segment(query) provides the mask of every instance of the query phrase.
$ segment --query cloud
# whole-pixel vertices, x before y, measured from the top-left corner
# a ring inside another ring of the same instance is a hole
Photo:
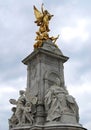
[[[71,40],[78,39],[83,43],[85,43],[85,41],[87,41],[89,37],[89,32],[86,31],[86,29],[88,21],[87,21],[84,19],[77,19],[79,20],[75,21],[76,23],[75,27],[64,27],[61,29],[62,35],[62,39],[67,42],[70,43],[71,43]]]
[[[91,52],[90,46],[91,42],[91,29],[90,31],[91,25],[91,10],[90,5],[91,1],[90,0],[86,1],[80,0],[68,0],[70,1],[65,0],[61,0],[58,2],[55,0],[51,2],[52,1],[38,0],[33,1],[27,0],[7,0],[1,0],[0,3],[0,62],[0,107],[0,113],[1,117],[0,122],[2,122],[1,126],[0,124],[0,129],[3,130],[7,129],[8,125],[8,119],[11,115],[12,114],[10,108],[11,110],[12,104],[11,106],[8,99],[13,98],[17,99],[19,95],[18,93],[20,89],[24,89],[26,88],[27,74],[26,66],[21,63],[22,60],[33,51],[33,45],[35,41],[35,33],[38,29],[34,23],[35,17],[33,13],[33,5],[36,5],[40,10],[41,3],[44,3],[45,7],[45,9],[48,9],[51,14],[54,14],[54,16],[50,22],[50,27],[51,31],[50,34],[51,36],[55,36],[60,33],[60,37],[57,41],[58,46],[62,50],[63,54],[69,56],[70,58],[67,63],[64,64],[65,80],[65,84],[66,84],[70,94],[74,96],[79,105],[80,113],[80,120],[83,125],[90,130],[91,128],[90,122],[91,120],[91,109],[90,111],[91,105],[90,101],[91,97],[91,88],[90,90],[91,83],[90,79],[91,75],[91,62],[90,58]]]
[[[81,75],[81,77],[80,77],[82,81],[81,82],[80,84],[78,81],[76,83],[76,79],[74,83],[70,82],[68,83],[67,86],[69,93],[70,94],[74,97],[75,97],[76,101],[77,101],[79,108],[80,119],[80,123],[85,127],[89,129],[90,128],[89,121],[91,121],[91,115],[90,117],[91,113],[91,108],[90,110],[91,106],[91,101],[90,103],[91,95],[91,89],[90,85],[91,87],[91,82],[88,78],[88,77],[91,73],[90,71],[90,74]],[[73,76],[74,78],[74,75]]]
[[[12,80],[7,81],[9,82],[2,83],[4,82],[0,83],[1,88],[0,86],[0,101],[3,101],[1,102],[0,102],[0,106],[3,106],[0,108],[0,112],[2,109],[3,111],[8,109],[9,111],[8,107],[9,109],[10,107],[9,99],[12,98],[18,98],[19,94],[19,90],[23,90],[21,89],[25,90],[26,86],[26,81],[25,83],[26,79],[27,78],[24,78],[20,77],[20,78]],[[7,103],[7,108],[6,106]]]
[[[85,128],[89,128],[87,129],[90,130],[91,128],[91,121],[89,122],[85,125]]]
[[[26,78],[22,77],[18,78],[19,79],[14,78],[13,80],[10,78],[11,79],[6,82],[4,79],[5,83],[4,82],[0,82],[0,107],[1,105],[0,110],[0,122],[2,122],[1,126],[0,124],[0,129],[3,130],[8,129],[9,127],[8,123],[8,119],[10,118],[12,114],[11,109],[11,108],[14,106],[10,104],[9,101],[11,98],[15,99],[17,100],[19,96],[19,90],[25,90],[26,86]]]

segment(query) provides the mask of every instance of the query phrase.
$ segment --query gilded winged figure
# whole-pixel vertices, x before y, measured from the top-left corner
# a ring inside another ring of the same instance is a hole
[[[36,6],[34,6],[34,14],[36,19],[35,22],[37,25],[38,27],[39,25],[39,29],[36,33],[37,35],[35,40],[37,41],[34,45],[34,47],[35,49],[41,47],[43,45],[43,41],[48,40],[48,39],[52,40],[55,46],[57,47],[57,45],[55,43],[59,36],[59,34],[56,38],[52,37],[49,37],[48,31],[49,32],[50,31],[49,26],[49,22],[53,16],[54,15],[51,15],[48,11],[44,9],[43,4],[41,6],[41,11],[36,8]]]
[[[39,29],[41,33],[43,32],[47,32],[45,31],[49,32],[50,31],[49,28],[49,22],[53,16],[54,15],[52,15],[46,10],[44,10],[43,5],[42,3],[41,10],[40,12],[34,5],[34,12],[36,19],[35,23],[37,23],[37,26],[40,26],[40,29]]]

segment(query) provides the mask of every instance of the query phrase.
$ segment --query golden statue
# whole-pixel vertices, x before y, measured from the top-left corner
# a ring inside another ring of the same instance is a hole
[[[41,7],[41,13],[34,5],[34,12],[36,19],[35,23],[37,23],[37,26],[40,26],[40,31],[41,33],[46,31],[49,32],[50,31],[49,28],[49,22],[53,16],[54,15],[51,15],[48,11],[43,9],[43,3]]]
[[[36,40],[37,41],[34,45],[34,47],[35,49],[42,46],[43,42],[44,41],[48,39],[53,40],[51,41],[55,41],[52,43],[55,43],[59,36],[55,37],[57,38],[51,37],[50,38],[48,32],[50,31],[49,26],[49,22],[53,16],[54,15],[52,15],[46,10],[44,10],[43,5],[42,3],[41,7],[41,11],[39,11],[34,5],[34,12],[36,20],[35,22],[37,25],[38,27],[39,25],[39,31],[35,33],[37,34],[35,41]]]

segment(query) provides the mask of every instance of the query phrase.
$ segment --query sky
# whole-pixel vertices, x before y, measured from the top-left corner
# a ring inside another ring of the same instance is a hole
[[[83,126],[89,130],[91,130],[91,56],[90,58],[91,49],[91,0],[0,0],[0,130],[8,130],[8,120],[12,114],[11,110],[12,106],[9,102],[9,98],[13,98],[17,99],[19,95],[19,90],[26,88],[27,80],[27,68],[21,61],[33,51],[33,46],[35,42],[36,32],[38,28],[34,22],[35,18],[33,10],[33,6],[34,4],[39,10],[43,2],[46,10],[47,9],[50,13],[54,15],[50,22],[50,36],[54,36],[60,35],[59,39],[57,40],[57,44],[65,56],[69,56],[69,60],[64,64],[64,68],[65,84],[69,92],[76,100],[79,106],[80,122]]]

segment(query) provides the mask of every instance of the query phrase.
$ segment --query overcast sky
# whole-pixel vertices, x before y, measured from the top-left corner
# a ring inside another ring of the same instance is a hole
[[[56,36],[60,33],[60,37],[57,41],[57,44],[62,51],[64,55],[70,57],[70,59],[64,65],[65,83],[70,94],[74,96],[79,106],[80,116],[80,123],[89,130],[91,130],[91,56],[91,18],[91,0],[0,0],[0,130],[8,130],[8,120],[12,114],[11,110],[11,106],[8,99],[13,98],[18,99],[18,93],[20,89],[26,89],[26,76],[27,74],[26,67],[21,61],[28,55],[33,51],[33,45],[35,42],[35,38],[36,34],[35,33],[38,29],[34,22],[35,18],[33,10],[33,6],[34,4],[39,10],[43,2],[46,9],[52,14],[54,14],[54,16],[50,22],[50,36]]]

